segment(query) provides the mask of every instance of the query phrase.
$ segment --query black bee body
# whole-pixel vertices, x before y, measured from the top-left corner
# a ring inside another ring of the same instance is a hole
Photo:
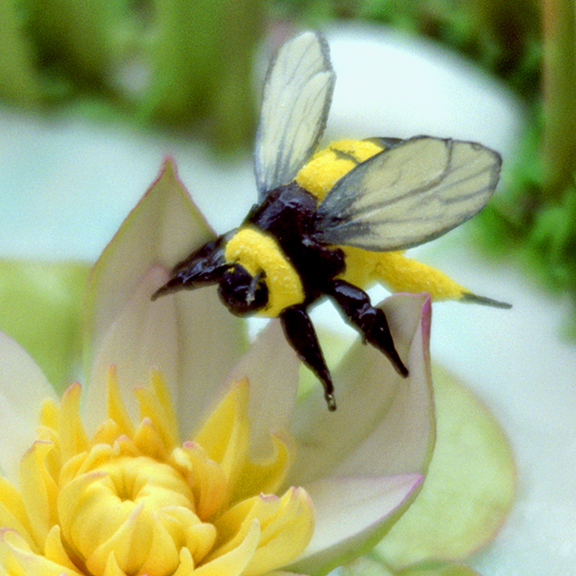
[[[313,239],[318,201],[314,196],[294,182],[271,191],[261,205],[255,205],[242,225],[252,225],[264,233],[271,235],[278,243],[284,255],[294,267],[302,282],[305,296],[304,305],[309,305],[325,294],[330,281],[346,269],[343,251],[338,248],[328,248]]]
[[[308,308],[326,295],[334,300],[344,315],[346,320],[360,330],[364,338],[383,352],[401,375],[406,376],[409,372],[396,352],[384,312],[371,305],[368,295],[361,289],[339,278],[346,268],[344,252],[339,247],[329,247],[314,239],[317,228],[317,198],[293,182],[270,191],[261,204],[254,205],[240,227],[205,245],[176,266],[168,283],[155,293],[153,298],[182,289],[193,289],[217,283],[220,298],[232,313],[239,316],[260,313],[270,316],[278,315],[287,339],[302,361],[310,367],[323,384],[328,407],[332,410],[336,408],[333,383],[322,353],[314,328],[308,314]],[[268,287],[264,261],[271,252],[280,263],[293,271],[301,285],[301,295],[276,312],[270,304],[271,291]],[[275,248],[255,246],[252,250],[258,260],[258,251],[262,251],[258,271],[249,272],[242,257],[229,257],[226,250],[246,231],[251,231],[264,246],[266,239],[273,240]]]

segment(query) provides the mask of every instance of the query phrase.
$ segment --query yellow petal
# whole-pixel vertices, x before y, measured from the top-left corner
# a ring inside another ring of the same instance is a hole
[[[112,445],[117,442],[119,437],[122,437],[122,430],[118,424],[110,419],[102,423],[95,432],[92,438],[92,445],[103,444]]]
[[[258,525],[269,516],[275,513],[278,507],[279,497],[274,496],[256,496],[246,500],[242,501],[226,511],[223,514],[215,523],[218,537],[215,550],[209,559],[212,559],[224,554],[235,548],[243,541],[250,530],[254,520],[258,520]],[[262,498],[267,498],[267,505],[263,506]]]
[[[301,488],[291,488],[280,500],[281,507],[276,514],[266,522],[261,523],[261,535],[258,547],[244,572],[244,576],[254,576],[267,573],[285,565],[296,557],[304,550],[311,540],[314,528],[314,514],[311,500],[305,491]]]
[[[179,565],[173,576],[192,576],[194,569],[194,562],[191,555],[189,550],[187,548],[183,548],[180,550]]]
[[[134,390],[135,395],[140,405],[140,415],[142,419],[147,418],[152,422],[162,441],[167,451],[171,450],[177,445],[178,439],[178,433],[176,419],[172,406],[168,391],[161,375],[158,371],[153,371],[151,375],[152,390],[148,387],[139,387]]]
[[[142,561],[146,558],[145,551],[151,543],[151,536],[152,526],[138,521],[144,507],[142,505],[134,508],[121,525],[114,530],[110,538],[99,537],[96,542],[99,544],[90,555],[85,558],[86,565],[91,574],[101,574],[107,566],[109,556],[113,554],[118,565],[125,573],[132,574],[138,573]]]
[[[241,502],[223,514],[216,523],[218,532],[217,548],[211,558],[224,554],[238,546],[244,539],[254,521],[258,522],[261,532],[257,550],[245,574],[260,574],[282,566],[299,555],[310,541],[314,526],[314,515],[311,500],[303,489],[292,488],[286,492],[282,498],[272,495],[261,495]]]
[[[47,466],[47,459],[49,454],[53,449],[53,444],[37,440],[25,454],[21,462],[20,471],[20,480],[21,492],[26,509],[31,522],[32,534],[37,545],[41,546],[45,539],[51,526],[56,523],[56,500],[58,492],[58,488]]]
[[[47,559],[52,561],[59,565],[65,566],[75,571],[75,566],[69,557],[63,546],[61,538],[61,531],[59,525],[54,525],[48,534],[45,542],[44,553]]]
[[[203,520],[207,520],[222,506],[226,499],[228,483],[224,472],[220,465],[208,458],[204,449],[195,442],[186,442],[181,449],[176,449],[171,456],[171,462],[185,478],[192,491],[195,513]]]
[[[89,441],[84,428],[80,414],[80,402],[82,389],[79,383],[75,383],[66,390],[62,398],[59,419],[60,442],[61,446],[62,456],[65,461],[75,455],[87,450],[89,445]]]
[[[116,368],[113,364],[107,371],[107,411],[109,418],[115,422],[122,432],[132,438],[134,434],[134,427],[122,400],[116,374]]]
[[[261,492],[269,494],[275,493],[282,483],[294,459],[295,447],[288,437],[279,433],[271,435],[274,451],[268,462],[254,462],[246,460],[238,478],[232,497],[231,502],[235,502],[255,495]]]
[[[148,514],[152,517],[148,521],[144,518],[141,519],[147,526],[152,528],[151,538],[151,542],[143,542],[138,531],[134,532],[130,553],[131,557],[136,558],[143,562],[137,571],[142,574],[172,574],[177,567],[179,562],[179,550],[176,546],[177,542],[166,528],[154,510]]]
[[[255,519],[250,525],[243,540],[235,547],[228,552],[204,564],[196,569],[194,573],[195,576],[238,576],[243,573],[246,566],[252,557],[257,547],[260,535],[260,530],[258,522]]]
[[[98,471],[82,475],[66,484],[58,496],[57,503],[58,515],[63,535],[68,543],[85,552],[93,549],[100,541],[104,541],[115,529],[125,515],[124,510],[119,510],[116,515],[112,516],[112,506],[108,506],[107,510],[108,514],[105,526],[90,517],[90,511],[99,506],[107,506],[102,497],[102,491],[88,489],[90,485],[107,476],[105,472]]]
[[[113,448],[107,445],[102,444],[98,444],[87,453],[80,454],[66,462],[62,468],[60,475],[60,485],[65,486],[75,478],[84,474],[95,471],[104,464],[110,461],[115,455]]]
[[[163,509],[162,520],[167,526],[171,517],[174,521],[174,525],[177,529],[173,531],[172,535],[175,541],[183,542],[183,544],[190,552],[196,564],[203,560],[206,555],[212,550],[216,537],[216,529],[212,524],[200,522],[199,518],[190,510],[182,507],[175,506]]]
[[[18,576],[82,576],[79,572],[66,566],[53,562],[42,556],[32,552],[21,535],[14,531],[3,529],[0,534],[0,566],[2,569],[2,574]]]
[[[207,421],[195,438],[196,442],[204,447],[210,459],[220,464],[229,482],[231,488],[236,478],[240,467],[246,456],[249,438],[249,424],[247,415],[248,395],[248,381],[244,379],[233,385],[229,392],[211,414]]]
[[[4,528],[9,528],[15,530],[23,536],[29,546],[34,547],[34,543],[31,534],[31,525],[25,507],[24,502],[18,490],[4,477],[0,476],[0,526]]]
[[[178,422],[171,395],[162,372],[156,370],[152,370],[151,377],[151,383],[156,396],[162,408],[162,413],[166,423],[165,428],[172,438],[174,443],[178,443]]]
[[[134,435],[134,444],[140,449],[142,453],[156,460],[163,461],[167,458],[169,454],[161,436],[151,420],[146,418],[139,425]]]
[[[114,449],[118,456],[138,457],[142,455],[142,451],[138,447],[131,439],[125,436],[120,436],[114,443]]]
[[[56,430],[58,426],[58,420],[59,408],[56,402],[52,399],[46,399],[42,407],[39,419],[41,425],[49,427]]]
[[[125,572],[119,567],[114,554],[115,553],[111,552],[107,559],[106,566],[104,571],[103,576],[127,576]]]

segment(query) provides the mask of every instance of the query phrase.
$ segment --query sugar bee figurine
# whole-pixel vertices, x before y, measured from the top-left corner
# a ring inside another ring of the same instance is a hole
[[[384,312],[371,304],[364,288],[377,280],[395,291],[429,292],[434,299],[454,299],[505,308],[510,305],[473,294],[437,270],[404,257],[400,251],[438,237],[472,217],[486,205],[497,185],[502,160],[498,153],[477,143],[423,136],[404,139],[386,137],[339,141],[316,153],[328,116],[335,80],[326,41],[316,32],[304,32],[285,43],[271,62],[265,79],[262,106],[255,144],[255,172],[259,199],[239,227],[200,247],[175,267],[168,282],[153,295],[153,299],[183,289],[196,289],[217,283],[220,298],[233,314],[279,317],[287,340],[301,359],[322,382],[329,410],[336,410],[333,383],[307,310],[326,295],[333,300],[347,321],[372,345],[385,354],[399,374],[407,377],[408,371],[395,348]]]

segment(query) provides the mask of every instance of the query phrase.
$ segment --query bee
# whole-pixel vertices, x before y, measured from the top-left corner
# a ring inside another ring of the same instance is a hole
[[[333,300],[346,320],[360,332],[364,340],[385,354],[399,374],[406,377],[409,371],[396,350],[383,309],[373,306],[363,288],[377,280],[396,290],[412,292],[428,291],[435,298],[450,298],[502,307],[509,305],[473,294],[439,271],[405,258],[400,251],[434,239],[472,217],[485,206],[498,183],[501,161],[499,154],[477,143],[423,136],[406,139],[384,138],[340,141],[315,154],[326,124],[335,82],[326,41],[319,33],[307,31],[286,42],[271,61],[264,83],[262,105],[255,145],[255,172],[259,199],[239,227],[202,246],[174,268],[167,283],[153,294],[153,299],[184,289],[196,289],[217,283],[220,298],[233,314],[279,317],[286,338],[299,357],[321,381],[329,410],[336,410],[334,386],[307,309],[326,296]]]

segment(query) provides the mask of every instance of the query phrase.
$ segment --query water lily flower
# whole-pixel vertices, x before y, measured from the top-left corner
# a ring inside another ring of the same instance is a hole
[[[271,321],[248,350],[242,323],[224,308],[211,288],[181,293],[152,302],[150,297],[168,278],[169,270],[193,248],[214,236],[179,181],[169,160],[158,179],[128,217],[93,269],[87,300],[85,344],[86,388],[73,383],[59,400],[44,375],[25,352],[9,337],[0,336],[0,413],[4,422],[0,454],[0,573],[30,575],[227,575],[255,576],[272,572],[323,573],[373,546],[408,507],[417,494],[430,460],[435,435],[428,350],[430,307],[427,296],[396,295],[382,303],[400,356],[410,367],[409,379],[400,378],[383,355],[372,347],[356,343],[333,373],[340,401],[337,413],[327,412],[319,386],[306,395],[297,396],[300,363],[284,339],[277,321]]]

